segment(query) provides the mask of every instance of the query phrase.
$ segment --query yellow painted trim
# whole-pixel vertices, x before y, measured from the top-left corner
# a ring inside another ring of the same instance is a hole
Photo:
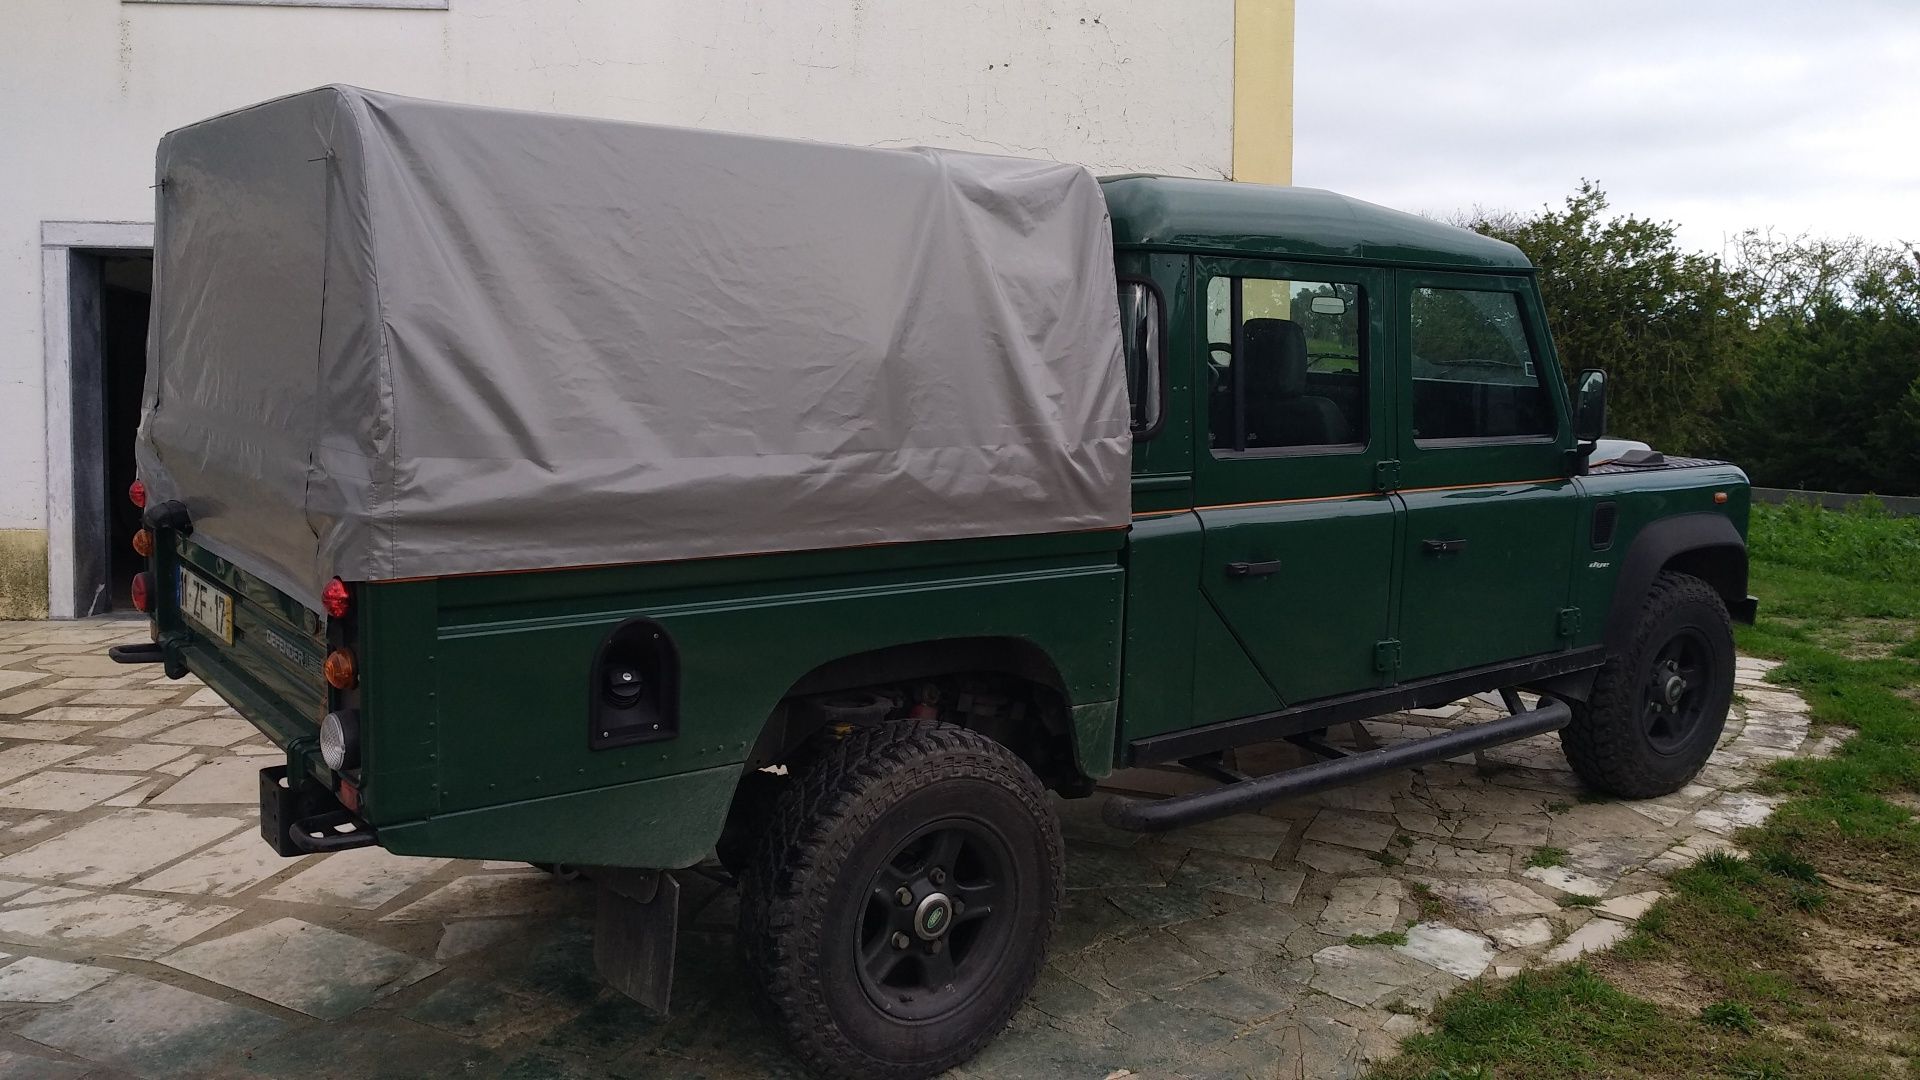
[[[1232,175],[1233,180],[1282,185],[1292,184],[1295,21],[1295,0],[1235,0]]]
[[[0,619],[38,620],[47,618],[49,594],[48,535],[44,529],[0,529]]]

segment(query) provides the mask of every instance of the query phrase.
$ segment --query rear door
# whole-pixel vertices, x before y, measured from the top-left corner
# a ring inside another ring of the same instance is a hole
[[[1400,495],[1406,507],[1399,627],[1401,681],[1558,650],[1570,640],[1567,607],[1577,494],[1567,474],[1571,439],[1562,383],[1534,294],[1523,277],[1400,272]]]
[[[1211,669],[1229,670],[1233,647],[1248,656],[1280,700],[1287,705],[1376,685],[1386,677],[1376,661],[1377,645],[1388,636],[1397,507],[1381,490],[1380,462],[1391,456],[1394,429],[1385,364],[1390,273],[1366,269],[1250,260],[1199,259],[1201,377],[1196,379],[1196,503],[1204,532],[1200,579],[1203,596],[1227,634],[1197,636],[1195,722],[1210,722],[1202,693]]]

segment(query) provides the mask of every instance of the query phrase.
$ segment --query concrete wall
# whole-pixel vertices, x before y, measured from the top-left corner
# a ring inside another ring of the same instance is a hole
[[[41,226],[44,221],[151,221],[152,148],[165,130],[239,105],[328,82],[347,82],[421,96],[866,144],[929,144],[1078,161],[1100,171],[1142,170],[1219,177],[1234,169],[1235,0],[945,0],[936,4],[865,0],[448,0],[446,10],[398,10],[106,0],[11,0],[0,49],[0,482],[0,617],[44,610],[47,509]],[[1271,76],[1252,104],[1264,133],[1264,179],[1273,174],[1271,143],[1291,137],[1275,130],[1279,92],[1290,115],[1290,55],[1285,83]],[[1258,10],[1272,50],[1275,12],[1284,11],[1289,50],[1292,0],[1239,0],[1242,11]]]

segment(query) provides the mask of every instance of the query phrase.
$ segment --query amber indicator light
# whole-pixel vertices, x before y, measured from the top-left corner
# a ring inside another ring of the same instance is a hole
[[[323,670],[326,682],[334,688],[343,690],[350,689],[355,685],[357,676],[355,660],[351,651],[345,648],[337,648],[328,654],[325,660]]]

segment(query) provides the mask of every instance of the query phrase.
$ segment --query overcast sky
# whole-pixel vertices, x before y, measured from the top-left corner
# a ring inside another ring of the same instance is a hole
[[[1920,0],[1603,0],[1298,0],[1295,182],[1437,216],[1472,208],[1527,210],[1562,201],[1584,176],[1601,182],[1617,210],[1678,222],[1683,243],[1717,251],[1724,237],[1751,226],[1920,243]]]

